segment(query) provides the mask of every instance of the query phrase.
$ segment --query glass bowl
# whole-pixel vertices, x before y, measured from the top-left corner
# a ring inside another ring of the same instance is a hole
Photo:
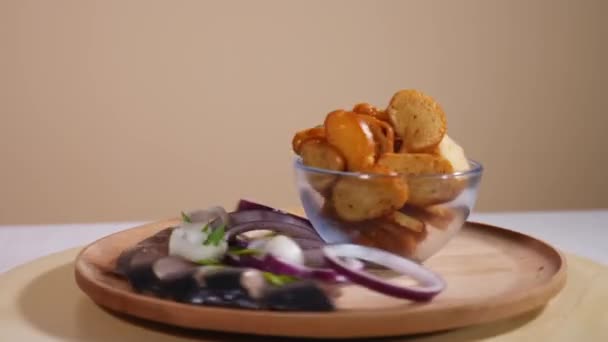
[[[379,248],[421,262],[438,252],[462,227],[474,207],[483,170],[482,165],[469,159],[470,169],[466,171],[444,174],[433,174],[410,176],[395,173],[387,175],[382,174],[333,171],[304,165],[300,157],[296,157],[294,164],[297,186],[302,206],[307,216],[318,233],[328,243],[354,243]],[[401,193],[395,192],[397,188],[402,192],[410,193],[404,205],[402,199],[395,199]]]

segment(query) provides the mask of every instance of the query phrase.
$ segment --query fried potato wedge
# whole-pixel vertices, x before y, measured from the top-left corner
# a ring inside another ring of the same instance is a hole
[[[300,155],[304,164],[310,166],[323,169],[339,171],[345,171],[345,163],[344,159],[336,149],[324,140],[316,139],[309,139],[301,144],[300,149]],[[318,174],[311,172],[307,175],[310,185],[316,190],[322,193],[329,189],[333,183],[338,177],[334,175]]]
[[[377,161],[378,165],[386,167],[398,173],[406,175],[434,174],[447,173],[451,173],[453,170],[451,163],[440,156],[422,153],[385,153]]]
[[[447,130],[447,123],[444,111],[438,103],[431,97],[417,90],[402,90],[394,94],[386,111],[395,130],[396,134],[402,137],[404,141],[405,150],[408,152],[420,152],[427,151],[440,143]]]
[[[361,171],[368,170],[374,165],[376,146],[373,135],[369,126],[357,114],[340,110],[329,113],[326,117],[324,125],[327,142],[333,146],[341,153],[345,160],[347,170],[352,171]]]
[[[292,149],[296,154],[300,155],[300,148],[303,143],[308,140],[315,139],[325,139],[325,130],[323,126],[316,127],[310,128],[297,132],[292,139]]]
[[[382,121],[386,122],[390,122],[390,119],[386,111],[378,109],[378,108],[368,103],[359,103],[354,106],[352,110],[353,112],[370,116]]]
[[[408,198],[408,187],[406,182],[402,178],[396,177],[385,177],[379,176],[374,178],[362,179],[351,177],[343,177],[337,180],[333,188],[331,200],[336,214],[339,218],[345,221],[356,222],[378,218],[388,214],[398,209],[404,205]],[[373,172],[388,172],[388,170],[379,167],[375,167]]]

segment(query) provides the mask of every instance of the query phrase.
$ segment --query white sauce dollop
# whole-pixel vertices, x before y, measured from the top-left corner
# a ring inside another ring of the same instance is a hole
[[[226,252],[228,247],[227,241],[223,238],[217,245],[203,245],[211,231],[211,227],[207,232],[202,231],[206,224],[196,223],[184,223],[173,230],[169,240],[169,255],[179,256],[191,261],[196,262],[203,260],[218,260],[222,258]]]
[[[300,265],[304,264],[304,256],[303,252],[301,248],[295,241],[288,237],[283,235],[277,235],[277,236],[270,238],[261,248],[264,254],[271,254],[276,257],[286,262]]]

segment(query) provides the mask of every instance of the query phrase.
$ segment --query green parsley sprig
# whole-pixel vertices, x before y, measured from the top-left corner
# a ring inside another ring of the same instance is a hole
[[[212,230],[211,232],[203,243],[203,245],[207,246],[209,245],[218,246],[220,243],[224,238],[225,234],[225,227],[226,226],[222,225]]]
[[[181,215],[182,221],[188,223],[192,223],[192,221],[190,217],[184,212],[182,210]]]

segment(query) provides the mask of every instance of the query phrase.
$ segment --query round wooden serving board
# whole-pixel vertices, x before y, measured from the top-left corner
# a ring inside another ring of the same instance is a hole
[[[147,225],[123,231],[98,240],[82,250],[76,259],[75,274],[78,285],[94,302],[110,310],[141,318],[186,328],[262,335],[335,338],[391,336],[438,331],[488,322],[524,313],[543,306],[562,289],[566,280],[566,263],[561,254],[547,244],[525,235],[504,229],[476,223],[467,223],[461,232],[439,253],[426,262],[427,266],[441,274],[447,282],[448,288],[429,303],[416,303],[384,296],[355,285],[347,285],[337,303],[339,311],[328,313],[293,313],[231,309],[189,305],[137,294],[133,292],[125,281],[108,273],[123,250],[160,230],[178,223],[172,220]],[[395,278],[392,280],[407,282],[408,278]]]

